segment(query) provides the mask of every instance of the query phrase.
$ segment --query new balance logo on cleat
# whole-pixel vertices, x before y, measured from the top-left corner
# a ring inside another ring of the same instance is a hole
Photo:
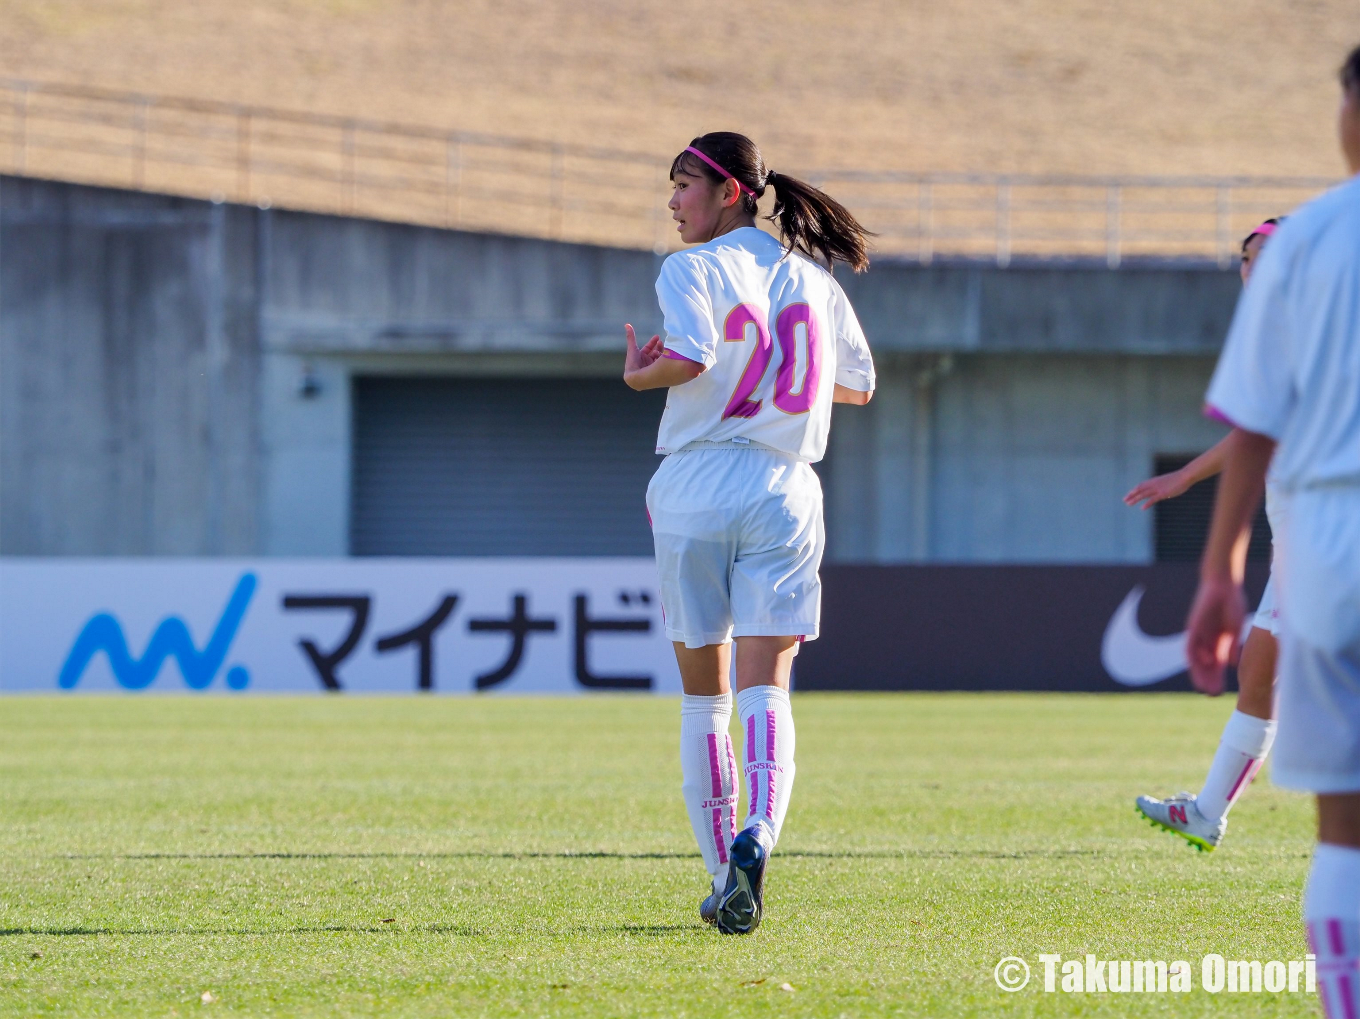
[[[1200,852],[1212,852],[1220,843],[1226,831],[1227,822],[1226,817],[1212,821],[1201,814],[1194,796],[1186,791],[1164,800],[1143,796],[1137,797],[1135,810],[1155,827],[1179,836]]]

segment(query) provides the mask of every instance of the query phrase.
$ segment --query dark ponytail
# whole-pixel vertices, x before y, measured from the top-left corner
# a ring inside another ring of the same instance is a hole
[[[769,220],[778,226],[782,242],[786,248],[814,258],[819,256],[830,266],[839,260],[859,273],[868,267],[866,238],[872,236],[845,207],[817,188],[789,175],[767,170],[757,146],[746,136],[730,132],[714,132],[694,139],[689,146],[701,152],[743,185],[742,201],[744,212],[756,215],[758,198],[763,196],[767,187],[773,189],[775,201]],[[688,150],[675,157],[670,170],[671,180],[679,170],[721,184],[723,175]]]
[[[1348,55],[1339,72],[1340,83],[1344,91],[1356,93],[1356,98],[1360,98],[1360,46],[1356,46]]]

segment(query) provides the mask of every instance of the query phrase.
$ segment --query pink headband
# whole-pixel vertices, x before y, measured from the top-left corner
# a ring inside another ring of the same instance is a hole
[[[1248,235],[1248,239],[1253,236],[1260,236],[1269,237],[1277,230],[1277,224],[1271,223],[1262,223]]]
[[[739,190],[755,197],[754,192],[711,158],[693,146],[687,146],[685,151],[697,156],[726,179],[734,180],[737,184]]]

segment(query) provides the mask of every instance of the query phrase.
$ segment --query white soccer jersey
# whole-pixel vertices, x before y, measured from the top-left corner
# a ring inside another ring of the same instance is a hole
[[[670,454],[697,440],[724,442],[736,439],[758,443],[810,463],[822,459],[826,448],[835,383],[869,393],[876,384],[872,359],[865,337],[843,290],[829,273],[807,258],[785,252],[778,239],[754,227],[733,230],[703,245],[671,255],[665,261],[655,287],[663,314],[666,350],[704,365],[706,370],[692,381],[670,389],[659,432],[656,452]]]

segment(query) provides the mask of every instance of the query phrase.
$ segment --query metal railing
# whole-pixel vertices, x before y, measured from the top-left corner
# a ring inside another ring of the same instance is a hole
[[[1337,181],[1318,178],[1095,176],[866,173],[827,170],[816,179],[878,233],[878,250],[928,263],[939,254],[988,258],[1005,267],[1015,258],[1093,258],[1116,268],[1129,258],[1183,258],[1232,265],[1238,255],[1242,238],[1265,218],[1283,216]]]
[[[666,205],[670,156],[235,104],[0,78],[0,170],[16,174],[389,220],[666,251],[679,246]],[[943,255],[989,258],[1004,266],[1016,258],[1102,258],[1113,267],[1132,257],[1174,257],[1232,263],[1241,236],[1262,219],[1286,213],[1336,181],[1318,178],[1095,177],[896,173],[806,168],[801,173],[848,205],[876,234],[876,253],[928,262]]]

